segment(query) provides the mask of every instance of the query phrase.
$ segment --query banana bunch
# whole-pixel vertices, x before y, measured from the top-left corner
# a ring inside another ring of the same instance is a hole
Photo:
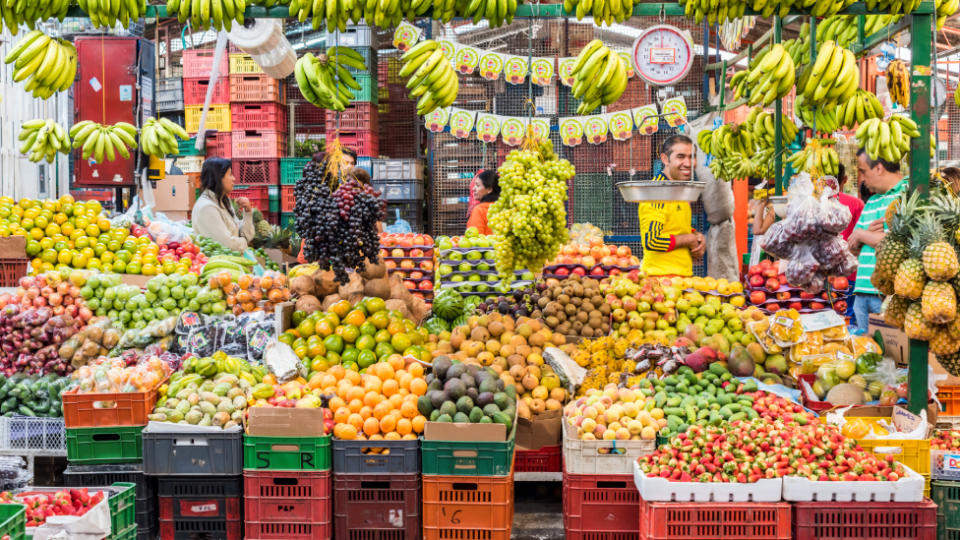
[[[836,108],[813,107],[808,105],[801,94],[795,98],[794,107],[795,113],[805,126],[818,132],[825,133],[832,133],[838,130],[840,127]]]
[[[169,15],[177,14],[178,21],[182,24],[189,20],[192,27],[207,30],[212,28],[218,30],[224,29],[230,31],[235,20],[238,25],[244,25],[244,13],[246,6],[246,0],[168,0],[166,8]],[[98,0],[86,0],[93,3]]]
[[[483,19],[487,20],[491,28],[496,28],[505,23],[511,24],[517,9],[518,0],[470,0],[463,14],[465,17],[473,19],[473,23],[476,24]],[[602,4],[606,0],[595,0],[595,3]],[[624,0],[631,4],[630,8],[632,11],[632,0]],[[620,0],[614,2],[619,6]],[[595,19],[599,22],[602,19]]]
[[[871,118],[883,118],[884,114],[883,108],[877,97],[871,92],[858,89],[853,97],[849,100],[840,104],[837,109],[836,116],[839,124],[847,129],[853,129],[856,124],[860,124]]]
[[[177,138],[185,140],[190,137],[184,128],[166,118],[149,118],[141,128],[140,139],[140,147],[145,154],[158,157],[162,157],[166,155],[179,155]]]
[[[910,151],[910,137],[918,137],[920,133],[915,122],[905,115],[894,115],[888,120],[883,120],[879,118],[871,118],[860,124],[855,133],[859,148],[864,148],[869,158],[873,160],[881,158],[890,163],[899,163],[904,154]]]
[[[605,24],[609,26],[615,22],[620,23],[631,17],[634,5],[634,0],[564,0],[564,9],[566,13],[576,13],[577,20],[581,20],[586,16],[592,16],[597,25]]]
[[[835,40],[840,47],[848,47],[857,42],[858,32],[857,15],[834,15],[819,22],[816,29],[817,44],[829,40]],[[882,30],[887,26],[896,23],[903,15],[866,15],[864,23],[864,36],[870,36]]]
[[[12,35],[17,35],[20,25],[26,25],[30,30],[34,30],[37,22],[52,18],[56,18],[61,22],[65,19],[70,2],[69,0],[37,0],[25,1],[21,0],[17,2],[9,1],[0,3],[0,18]]]
[[[449,107],[456,99],[459,88],[459,79],[451,64],[444,55],[437,41],[429,40],[424,40],[413,47],[401,56],[402,67],[399,73],[400,77],[411,77],[406,84],[412,98],[419,98],[417,105],[417,115],[423,115],[428,114],[439,107]]]
[[[905,62],[900,60],[893,60],[888,66],[886,73],[887,86],[891,100],[905,108],[909,107],[910,103],[910,84],[909,69]]]
[[[405,18],[412,20],[417,17],[410,0],[366,0],[362,3],[355,1],[351,14],[351,20],[357,21],[362,18],[381,28],[391,28],[396,26]]]
[[[885,13],[900,14],[908,14],[913,12],[920,4],[922,0],[866,0],[866,6],[868,11],[877,11]]]
[[[314,30],[318,30],[325,25],[328,32],[336,30],[345,31],[348,21],[357,21],[356,15],[360,14],[365,4],[359,4],[359,0],[290,0],[289,11],[291,16],[296,16],[300,23],[305,22],[308,17],[312,17],[312,26]],[[388,2],[397,0],[387,0]]]
[[[856,0],[799,0],[795,6],[808,12],[815,17],[824,17],[834,15],[842,11],[854,3]]]
[[[78,4],[89,17],[92,24],[96,27],[112,28],[118,23],[126,29],[131,22],[135,22],[146,16],[147,0],[78,0]]]
[[[684,6],[685,10],[685,17],[694,20],[699,25],[705,17],[711,26],[717,23],[722,23],[743,17],[745,11],[748,6],[746,0],[680,0],[680,4]],[[787,13],[789,10],[789,2],[785,2]],[[757,2],[753,2],[751,6],[756,7]],[[783,13],[783,7],[780,12]]]
[[[5,64],[14,63],[13,82],[21,82],[29,77],[24,89],[37,98],[46,99],[59,91],[66,91],[72,85],[77,68],[77,53],[73,44],[63,39],[52,39],[39,30],[33,30],[14,46],[4,59]]]
[[[936,29],[939,31],[944,26],[946,19],[956,13],[960,4],[960,0],[936,0],[936,12],[937,18]]]
[[[137,149],[136,139],[137,131],[136,127],[126,122],[119,122],[113,125],[104,125],[88,120],[84,120],[71,127],[69,134],[72,140],[72,148],[81,150],[82,159],[87,161],[91,156],[99,163],[114,161],[118,154],[125,159],[130,157],[129,149]]]
[[[788,54],[782,43],[777,43],[756,58],[756,64],[746,76],[745,82],[750,93],[748,105],[758,105],[769,106],[775,99],[785,97],[793,87],[795,81],[796,67],[790,54]]]
[[[40,162],[45,159],[48,163],[52,163],[58,152],[69,154],[71,143],[66,130],[52,119],[35,119],[23,123],[18,138],[22,143],[20,147],[20,153],[27,155],[29,160],[33,162]]]
[[[809,54],[810,50],[809,43],[809,23],[804,23],[797,38],[795,38],[783,41],[783,45],[789,54],[796,67],[801,67],[809,62]]]
[[[839,103],[847,101],[852,97],[859,86],[860,78],[859,68],[855,56],[850,50],[837,46],[835,41],[827,40],[823,44],[818,52],[815,62],[806,66],[797,84],[797,94],[802,95],[809,104],[815,107],[835,106]]]
[[[572,95],[581,101],[577,109],[577,114],[586,114],[601,105],[608,105],[618,100],[626,88],[628,79],[626,65],[620,55],[606,47],[600,40],[594,39],[583,48],[577,58],[577,62],[571,72],[574,78],[574,82],[572,86]]]
[[[754,137],[749,128],[744,124],[731,123],[722,125],[714,130],[704,129],[697,134],[697,143],[703,151],[719,158],[727,157],[732,154],[751,155],[755,152],[755,142]]]
[[[322,54],[317,57],[310,52],[300,58],[295,65],[295,75],[300,92],[306,100],[319,107],[337,111],[344,111],[351,100],[356,99],[353,90],[362,90],[361,86],[344,66],[367,70],[362,55],[346,47],[332,47],[327,54]]]
[[[775,144],[775,139],[776,133],[775,129],[774,114],[763,111],[761,108],[753,108],[740,128],[749,127],[752,137],[758,149],[773,148]],[[781,115],[781,136],[784,146],[795,139],[799,129],[793,121],[786,115]]]
[[[822,176],[836,176],[839,171],[839,157],[834,147],[835,143],[832,139],[813,139],[808,141],[804,148],[788,157],[787,159],[791,164],[794,170],[806,172],[816,179]]]
[[[460,12],[466,8],[463,0],[412,0],[412,9],[416,16],[424,16],[432,9],[432,18],[445,23],[450,23],[456,17],[460,17]]]
[[[752,5],[752,9],[758,13],[764,18],[768,18],[776,14],[782,17],[786,16],[789,12],[793,3],[792,1],[788,1],[781,3],[774,2],[770,0],[753,0]]]

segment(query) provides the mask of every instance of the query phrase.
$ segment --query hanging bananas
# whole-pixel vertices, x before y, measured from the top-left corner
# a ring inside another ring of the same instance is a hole
[[[842,11],[854,3],[856,0],[842,0],[838,1],[832,0],[800,0],[796,2],[795,6],[808,12],[815,17],[824,17],[834,15]]]
[[[853,53],[847,49],[837,46],[835,41],[827,40],[822,45],[813,64],[808,64],[802,73],[797,85],[797,95],[802,94],[809,105],[816,107],[834,107],[839,103],[849,100],[854,94],[859,85],[860,80],[859,67]]]
[[[711,26],[717,23],[722,23],[743,17],[745,11],[747,7],[746,0],[722,0],[718,1],[696,0],[679,0],[681,5],[685,7],[685,17],[695,20],[699,25],[705,17]],[[752,2],[752,7],[757,8],[758,2]],[[788,12],[790,2],[784,2]],[[762,7],[756,11],[763,11]],[[589,6],[586,11],[589,12]]]
[[[758,149],[771,148],[775,147],[775,137],[776,135],[774,115],[759,108],[753,108],[740,128],[749,127],[753,139]],[[794,140],[799,130],[795,123],[786,115],[781,115],[781,135],[782,143],[785,145]]]
[[[136,139],[137,131],[136,127],[126,122],[119,122],[113,125],[105,125],[88,120],[77,123],[71,128],[69,134],[72,140],[72,148],[81,150],[82,159],[87,160],[93,157],[97,163],[111,162],[115,160],[118,155],[125,159],[130,157],[130,149],[137,149]]]
[[[140,139],[140,147],[144,154],[159,157],[170,155],[179,155],[177,138],[184,140],[188,139],[189,135],[184,128],[166,118],[149,118],[141,128]]]
[[[410,90],[410,98],[419,98],[417,105],[417,115],[423,115],[428,114],[439,107],[449,107],[456,99],[459,88],[459,80],[450,62],[445,58],[438,42],[431,40],[426,40],[419,43],[403,54],[401,58],[403,65],[399,73],[400,77],[410,77],[405,87]]]
[[[807,143],[804,148],[788,157],[787,160],[791,163],[793,170],[806,172],[815,178],[826,176],[836,176],[839,172],[839,157],[834,147],[835,141],[831,139],[808,139]]]
[[[751,92],[747,104],[768,106],[773,103],[775,99],[785,97],[793,87],[795,81],[796,69],[794,62],[782,44],[778,43],[756,58],[756,64],[746,77],[745,83]]]
[[[853,97],[847,101],[840,104],[837,110],[836,115],[839,125],[848,129],[852,129],[857,125],[871,118],[883,118],[884,114],[883,108],[879,100],[873,93],[864,90],[858,89]]]
[[[893,115],[888,121],[877,118],[871,118],[860,124],[855,133],[859,148],[864,148],[869,158],[873,160],[881,158],[890,163],[899,163],[901,159],[910,149],[910,137],[918,137],[920,133],[915,122],[905,115]]]
[[[314,30],[318,30],[325,25],[327,31],[332,32],[336,30],[345,31],[348,21],[357,22],[358,18],[352,18],[353,14],[360,15],[365,4],[359,4],[360,0],[290,0],[289,11],[291,16],[296,16],[300,23],[305,22],[308,17],[312,17],[312,26]],[[383,0],[387,2],[395,2],[398,0]]]
[[[28,2],[24,1],[18,2],[0,2],[0,17],[3,23],[12,35],[17,35],[20,26],[25,25],[31,30],[35,29],[37,22],[44,21],[51,18],[57,18],[61,23],[65,18],[70,4],[70,0],[32,0]]]
[[[600,25],[605,24],[609,26],[615,22],[620,23],[631,17],[634,6],[634,0],[564,0],[564,9],[566,13],[575,13],[578,20],[582,20],[585,16],[592,16],[596,24]]]
[[[27,155],[28,159],[33,162],[40,162],[45,159],[48,163],[52,163],[58,152],[66,154],[70,152],[70,140],[66,130],[52,119],[35,119],[22,123],[18,140],[22,143],[19,149],[21,154]]]
[[[354,90],[359,91],[362,87],[345,67],[351,67],[365,71],[366,67],[361,55],[345,47],[332,47],[329,55],[321,54],[316,58],[311,52],[299,58],[295,66],[295,75],[299,89],[305,99],[316,106],[336,111],[344,111],[351,100],[355,99]]]
[[[914,11],[920,4],[922,0],[866,0],[866,6],[868,11],[877,11],[885,13],[900,14],[908,14]]]
[[[246,0],[168,0],[166,8],[169,15],[176,13],[178,20],[181,24],[190,21],[191,26],[208,30],[212,28],[218,30],[224,29],[228,31],[232,28],[234,21],[239,25],[244,25],[244,12],[246,8]],[[98,0],[86,0],[93,3]],[[103,3],[108,0],[99,0]],[[132,0],[122,0],[128,2]]]
[[[886,73],[887,86],[891,100],[905,108],[908,108],[910,104],[910,84],[909,69],[905,62],[900,60],[893,60],[888,66]]]
[[[945,24],[946,19],[955,14],[960,6],[960,0],[936,0],[936,13],[937,17],[936,28],[939,32]]]
[[[794,104],[794,110],[803,125],[818,132],[828,134],[837,131],[840,127],[836,108],[814,107],[808,105],[803,95],[796,96]]]
[[[356,21],[362,18],[381,28],[391,28],[399,24],[405,17],[412,20],[415,16],[410,0],[365,0],[361,2],[354,1],[350,14],[351,20]]]
[[[24,89],[37,98],[46,99],[50,97],[56,92],[68,90],[73,82],[77,67],[77,55],[75,47],[67,40],[50,38],[38,30],[33,30],[14,46],[4,59],[5,64],[14,63],[13,82],[21,82],[29,77]]]
[[[857,15],[835,15],[818,22],[816,30],[816,39],[818,44],[828,40],[835,40],[840,47],[849,47],[858,41],[858,30]],[[903,15],[865,15],[864,20],[864,36],[870,36],[882,30],[887,26],[896,23]]]
[[[496,28],[505,23],[509,25],[512,21],[516,12],[518,4],[518,0],[470,0],[463,14],[465,17],[473,19],[473,23],[476,24],[485,19],[488,21],[490,27]],[[606,0],[595,0],[595,3],[602,4]],[[620,0],[612,0],[616,3]],[[629,3],[633,0],[625,0]]]
[[[135,22],[142,18],[146,15],[146,0],[78,0],[78,4],[89,17],[94,27],[113,28],[118,22],[122,27],[127,28],[131,22]]]
[[[594,39],[586,45],[577,57],[577,62],[571,72],[574,77],[574,82],[572,86],[572,96],[582,101],[577,108],[577,114],[586,114],[602,105],[608,105],[618,100],[626,88],[628,80],[626,66],[620,55],[606,47],[600,40]]]

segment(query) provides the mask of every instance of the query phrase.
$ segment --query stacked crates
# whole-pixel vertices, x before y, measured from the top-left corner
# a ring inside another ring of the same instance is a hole
[[[326,37],[327,47],[338,46],[349,47],[363,56],[367,69],[364,73],[348,67],[350,74],[362,88],[358,90],[350,90],[356,96],[344,112],[327,111],[325,118],[325,138],[328,143],[337,137],[345,147],[355,150],[358,156],[375,157],[380,155],[379,145],[377,52],[373,45],[374,31],[369,25],[348,26],[345,31],[328,33]]]
[[[418,137],[419,129],[419,122],[416,112],[416,101],[409,98],[409,90],[405,87],[406,80],[398,76],[402,65],[399,52],[386,55],[380,54],[378,65],[378,104],[379,116],[378,125],[380,133],[380,154],[394,158],[417,158],[420,142]]]
[[[198,132],[209,83],[210,75],[214,61],[215,49],[192,49],[183,51],[184,74],[183,79],[183,99],[186,130],[192,135]],[[220,77],[215,85],[205,121],[205,131],[230,132],[231,124],[227,74],[228,58],[224,52],[219,68]],[[221,154],[221,157],[229,158],[230,154]]]
[[[421,161],[413,159],[372,159],[373,168],[372,179],[374,187],[380,191],[382,196],[388,203],[386,223],[391,224],[397,220],[402,219],[408,222],[413,232],[426,233],[426,221],[424,215],[425,190],[424,181],[424,168]]]
[[[130,538],[146,539],[155,540],[158,534],[157,507],[157,494],[156,479],[144,475],[141,462],[133,464],[99,465],[69,465],[63,473],[65,486],[70,487],[97,486],[107,486],[119,483],[128,483],[135,485],[135,526],[136,534]]]

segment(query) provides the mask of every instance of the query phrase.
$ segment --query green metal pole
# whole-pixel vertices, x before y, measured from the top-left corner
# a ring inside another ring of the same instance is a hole
[[[920,136],[911,139],[910,158],[910,188],[925,194],[929,194],[930,172],[930,143],[931,129],[936,125],[931,117],[933,110],[930,102],[931,54],[933,15],[926,13],[919,14],[915,13],[912,17],[911,32],[911,63],[910,90],[911,114],[919,129]],[[916,414],[927,407],[928,400],[928,342],[911,339],[909,347],[909,409]]]
[[[782,151],[784,142],[782,136],[782,128],[783,124],[782,111],[782,98],[778,97],[775,101],[774,123],[775,135],[775,194],[778,196],[782,195],[784,182],[783,173],[783,153]],[[782,20],[780,16],[775,16],[773,24],[773,44],[779,44],[782,40]]]

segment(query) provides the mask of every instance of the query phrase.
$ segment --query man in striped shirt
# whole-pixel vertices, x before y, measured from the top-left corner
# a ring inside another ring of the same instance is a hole
[[[690,204],[686,202],[669,202],[665,203],[639,203],[638,208],[640,228],[643,240],[643,256],[640,269],[648,275],[658,275],[693,276],[693,260],[702,258],[706,248],[704,236],[692,228],[692,216]],[[692,177],[694,154],[693,141],[688,137],[681,135],[672,135],[661,144],[660,158],[663,164],[663,171],[652,180],[690,181]]]
[[[858,255],[858,265],[854,291],[854,313],[857,333],[865,333],[868,328],[869,313],[881,313],[881,298],[879,292],[870,282],[876,263],[876,249],[886,233],[884,217],[888,206],[909,187],[909,179],[901,176],[899,163],[891,163],[881,159],[871,160],[862,148],[858,153],[858,176],[873,194],[866,203],[854,230],[847,240],[851,252]]]

